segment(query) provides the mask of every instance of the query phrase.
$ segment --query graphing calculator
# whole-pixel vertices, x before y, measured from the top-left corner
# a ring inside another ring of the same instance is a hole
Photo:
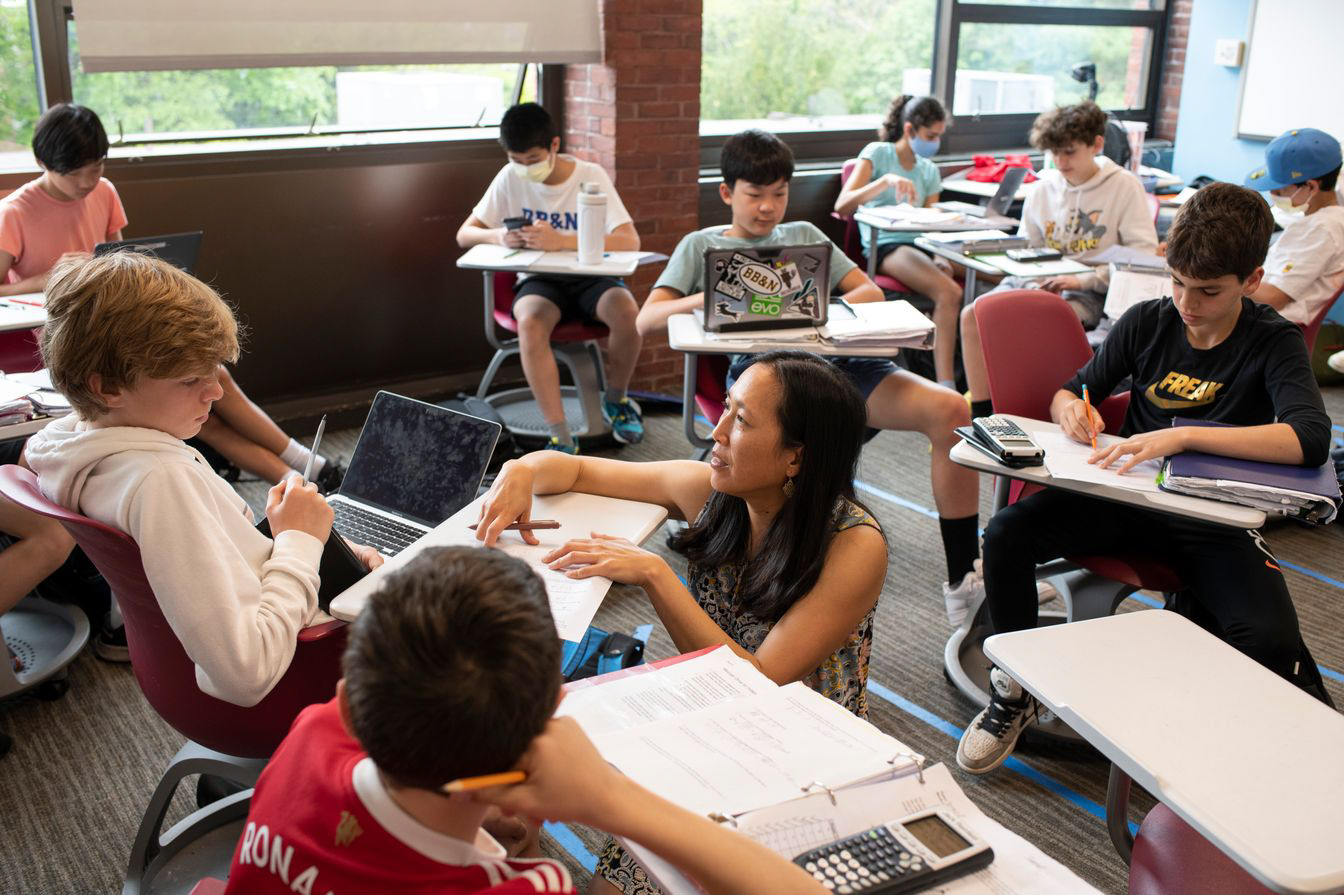
[[[972,419],[971,433],[973,437],[968,440],[1001,462],[1010,465],[1025,466],[1038,465],[1044,461],[1044,452],[1022,428],[1008,418],[998,415]]]
[[[988,865],[995,857],[988,844],[968,829],[949,811],[942,807],[935,807],[878,826],[798,856],[794,860],[826,888],[841,895],[853,893],[876,893],[880,895],[915,892]]]

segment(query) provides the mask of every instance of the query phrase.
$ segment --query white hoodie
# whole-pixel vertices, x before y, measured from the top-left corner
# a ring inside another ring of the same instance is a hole
[[[164,431],[135,427],[90,428],[72,414],[51,423],[29,439],[25,453],[48,499],[129,534],[139,544],[147,578],[169,624],[195,665],[197,682],[203,692],[237,705],[250,706],[260,701],[285,673],[294,654],[298,631],[317,616],[318,570],[324,544],[308,533],[292,530],[279,533],[273,541],[255,529],[251,511],[241,497],[215,473],[197,451]]]
[[[1019,233],[1027,237],[1032,246],[1046,246],[1084,263],[1092,256],[1116,244],[1154,252],[1158,244],[1152,209],[1142,185],[1132,173],[1102,155],[1095,158],[1100,170],[1080,186],[1071,186],[1056,168],[1041,172],[1039,184],[1026,197]],[[1081,275],[1082,288],[1105,292],[1109,278],[1108,267],[1102,264],[1091,274]]]

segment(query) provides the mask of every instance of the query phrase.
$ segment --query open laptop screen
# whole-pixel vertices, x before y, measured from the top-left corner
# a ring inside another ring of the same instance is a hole
[[[499,424],[386,392],[377,393],[340,489],[341,496],[408,517],[428,527],[436,526],[475,498],[501,429]]]

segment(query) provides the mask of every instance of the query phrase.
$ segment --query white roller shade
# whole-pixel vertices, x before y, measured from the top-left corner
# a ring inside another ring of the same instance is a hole
[[[507,62],[582,63],[601,61],[598,0],[75,0],[74,9],[81,61],[85,72],[294,66]]]

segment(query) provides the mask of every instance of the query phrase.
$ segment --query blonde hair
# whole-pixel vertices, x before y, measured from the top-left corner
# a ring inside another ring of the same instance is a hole
[[[90,377],[98,374],[104,391],[132,387],[140,377],[167,378],[209,370],[221,363],[236,361],[239,354],[239,329],[230,307],[207,285],[162,260],[126,250],[87,260],[74,259],[57,264],[46,288],[47,321],[42,333],[41,354],[55,388],[65,395],[82,419],[95,419],[109,409],[90,386]]]

